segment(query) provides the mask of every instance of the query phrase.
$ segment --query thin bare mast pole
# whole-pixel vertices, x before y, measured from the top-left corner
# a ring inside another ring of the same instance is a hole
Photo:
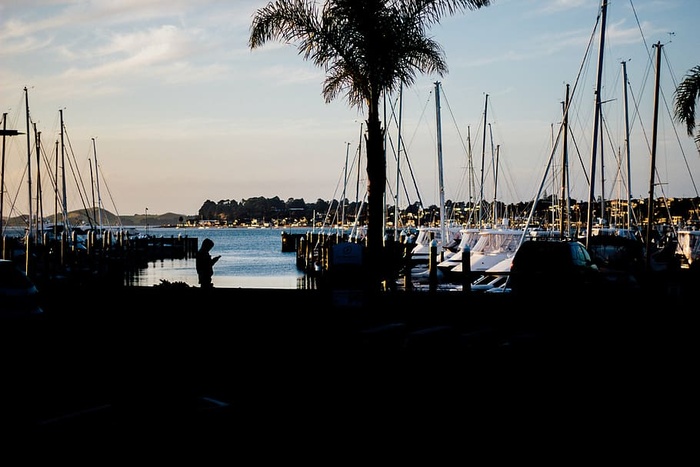
[[[3,120],[2,143],[2,150],[0,166],[0,245],[2,244],[3,230],[4,197],[4,185],[5,163],[5,149],[7,130],[6,126],[7,120],[7,113],[3,113]],[[4,248],[3,251],[0,251],[0,258],[4,258]]]
[[[483,216],[484,190],[484,167],[485,157],[486,135],[486,128],[488,100],[488,93],[485,97],[484,111],[483,130],[482,147],[481,168],[481,172],[479,204],[479,221],[478,226],[479,230],[482,226]]]
[[[393,237],[395,242],[399,240],[399,231],[398,231],[400,220],[399,208],[400,196],[400,189],[401,171],[400,162],[401,158],[402,138],[402,93],[403,87],[400,85],[399,94],[399,104],[398,129],[398,146],[397,151],[396,174],[396,189],[394,211],[394,233]]]
[[[54,181],[55,179],[54,188],[54,212],[53,233],[55,239],[58,235],[58,203],[59,199],[58,190],[58,171],[59,141],[56,139],[54,151],[55,152],[54,167]]]
[[[654,108],[651,153],[651,162],[649,186],[648,211],[648,220],[646,234],[646,258],[647,268],[649,269],[651,265],[651,256],[652,252],[651,243],[652,233],[654,218],[654,189],[656,157],[658,112],[659,102],[660,74],[661,43],[658,42],[653,46],[657,48],[656,59],[656,77],[654,99]]]
[[[435,82],[435,94],[436,112],[437,134],[438,167],[439,180],[440,214],[441,240],[443,248],[447,245],[447,221],[445,213],[445,203],[444,188],[443,171],[442,148],[441,129],[440,106],[440,82]]]
[[[36,182],[37,186],[36,193],[36,204],[37,208],[36,223],[37,243],[41,243],[43,235],[43,198],[42,198],[40,161],[41,149],[41,132],[36,130],[36,123],[34,123],[34,127],[36,151],[36,159],[37,163],[36,172]]]
[[[626,67],[626,62],[622,60],[623,76],[623,99],[625,119],[625,140],[626,158],[627,180],[627,228],[631,230],[632,226],[631,195],[631,174],[630,159],[629,128],[628,105],[628,94],[627,89],[628,83]]]
[[[24,88],[25,94],[26,118],[26,125],[27,133],[26,137],[27,141],[27,164],[28,186],[28,213],[29,217],[28,222],[28,230],[27,235],[28,243],[32,236],[32,220],[33,216],[32,207],[32,189],[31,166],[31,140],[30,133],[31,133],[29,112],[28,91],[26,87]]]
[[[562,239],[569,236],[567,232],[566,236],[564,231],[568,232],[570,226],[568,182],[568,146],[567,142],[568,138],[568,112],[570,97],[570,85],[567,83],[566,88],[565,101],[563,105],[563,116],[562,129],[563,133],[562,140],[562,172],[561,183],[560,206],[561,213],[559,221],[560,237]]]
[[[100,228],[98,229],[101,236],[103,232],[102,207],[102,203],[100,190],[99,173],[99,168],[97,156],[95,138],[92,138],[95,164],[95,182],[97,189],[97,204],[99,224]]]
[[[598,59],[597,82],[595,92],[595,100],[594,121],[591,150],[590,173],[590,180],[586,226],[585,246],[588,247],[591,235],[593,214],[593,207],[595,191],[596,155],[600,120],[601,106],[601,87],[606,24],[606,20],[607,0],[602,0],[601,7],[601,29]]]
[[[63,109],[59,109],[60,116],[60,120],[61,154],[62,168],[61,166],[62,176],[62,203],[64,234],[67,235],[68,221],[67,193],[66,183],[65,156],[64,131]]]

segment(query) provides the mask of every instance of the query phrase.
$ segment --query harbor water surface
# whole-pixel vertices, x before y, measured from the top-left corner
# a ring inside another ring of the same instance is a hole
[[[282,232],[305,233],[307,228],[289,229],[265,228],[171,228],[159,228],[139,229],[140,232],[156,237],[197,237],[199,246],[204,238],[210,238],[215,242],[211,252],[212,256],[221,255],[221,259],[214,265],[213,285],[218,288],[266,288],[295,289],[300,288],[306,275],[296,267],[296,253],[282,251]],[[162,281],[186,283],[190,286],[198,286],[194,258],[157,260],[149,262],[147,268],[141,269],[131,278],[128,285],[139,286],[150,286],[159,285]]]

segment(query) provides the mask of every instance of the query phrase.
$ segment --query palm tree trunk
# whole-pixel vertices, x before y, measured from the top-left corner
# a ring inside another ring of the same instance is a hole
[[[384,197],[386,185],[386,158],[383,131],[379,117],[379,102],[378,95],[372,97],[368,112],[366,145],[367,149],[368,204],[367,254],[366,263],[368,274],[367,278],[369,282],[368,287],[369,292],[379,291],[382,279],[382,270],[383,234],[385,222]]]

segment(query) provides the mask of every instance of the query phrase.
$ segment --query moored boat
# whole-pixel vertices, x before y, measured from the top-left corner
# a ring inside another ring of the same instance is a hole
[[[506,262],[515,254],[521,241],[524,231],[519,229],[487,229],[480,231],[478,240],[470,250],[470,271],[472,274],[477,273],[482,273],[492,268],[500,263]],[[449,280],[457,281],[461,280],[461,275],[463,271],[463,264],[460,257],[460,261],[452,261],[449,259],[438,265],[441,269],[444,276]]]
[[[681,229],[677,231],[677,241],[676,254],[680,257],[681,267],[685,268],[696,267],[700,262],[700,230]],[[697,262],[696,266],[692,265]]]

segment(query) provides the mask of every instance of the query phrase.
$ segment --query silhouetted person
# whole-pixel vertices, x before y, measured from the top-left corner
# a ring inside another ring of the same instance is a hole
[[[202,244],[196,255],[196,269],[198,276],[198,281],[201,288],[206,289],[213,288],[212,278],[213,274],[213,265],[219,260],[221,256],[212,257],[210,252],[214,245],[214,243],[210,238],[205,238],[202,242]]]

